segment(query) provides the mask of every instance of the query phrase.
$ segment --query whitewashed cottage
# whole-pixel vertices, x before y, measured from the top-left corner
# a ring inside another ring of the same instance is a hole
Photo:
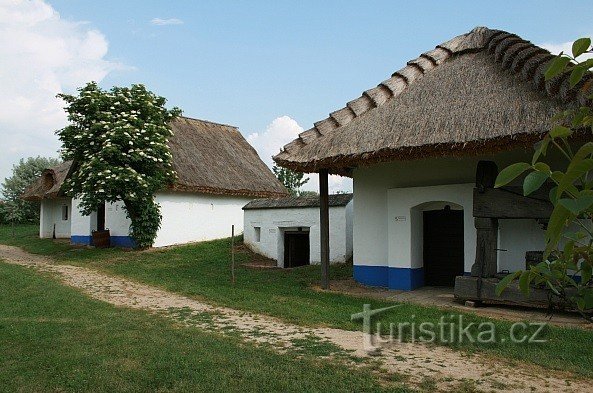
[[[359,283],[396,289],[410,290],[426,285],[453,286],[456,281],[470,285],[478,299],[487,289],[493,297],[492,283],[507,272],[525,268],[528,256],[544,249],[544,230],[551,208],[546,191],[524,198],[520,182],[502,189],[493,189],[493,183],[498,171],[517,161],[531,162],[533,146],[551,127],[551,118],[560,111],[584,103],[593,85],[589,74],[579,86],[570,88],[568,74],[546,81],[543,75],[554,55],[517,35],[480,27],[443,43],[413,59],[387,79],[317,123],[284,148],[274,159],[279,165],[303,172],[320,174],[321,194],[326,190],[328,173],[352,177],[356,200],[354,207],[353,249],[354,277]],[[555,161],[554,155],[545,158]]]
[[[156,247],[229,237],[232,224],[238,234],[243,230],[243,206],[254,198],[285,197],[287,191],[235,127],[181,116],[171,123],[174,135],[170,138],[169,145],[172,155],[173,166],[178,178],[171,188],[157,192],[154,199],[161,205],[162,223],[154,244]],[[67,162],[43,172],[41,176],[23,195],[23,199],[41,201],[40,238],[70,238],[73,244],[91,245],[94,231],[109,230],[111,246],[131,247],[135,246],[129,234],[130,221],[126,216],[122,203],[100,205],[90,216],[80,215],[77,199],[73,200],[64,194],[62,186],[70,171],[76,170],[77,165]]]

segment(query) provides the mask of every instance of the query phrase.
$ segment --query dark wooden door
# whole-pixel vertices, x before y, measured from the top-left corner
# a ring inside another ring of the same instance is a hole
[[[284,236],[284,267],[288,268],[301,266],[309,264],[310,259],[309,232],[286,232]]]
[[[424,275],[425,285],[432,286],[454,286],[456,276],[464,274],[464,241],[463,218],[463,211],[446,208],[442,210],[427,211],[423,212],[423,253]]]

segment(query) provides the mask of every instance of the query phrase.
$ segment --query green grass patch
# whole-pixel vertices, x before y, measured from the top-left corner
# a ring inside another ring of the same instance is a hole
[[[349,315],[362,311],[363,303],[370,303],[373,309],[394,304],[388,302],[317,291],[311,288],[319,284],[320,270],[318,266],[308,266],[291,270],[279,269],[249,269],[240,265],[253,259],[253,255],[247,252],[239,252],[236,257],[237,263],[237,283],[233,285],[230,278],[230,239],[226,239],[146,252],[136,252],[113,250],[76,249],[60,244],[59,250],[51,249],[52,240],[36,239],[36,227],[20,227],[20,237],[16,239],[7,237],[8,230],[0,228],[0,243],[19,245],[32,252],[52,255],[63,263],[92,267],[109,273],[126,277],[182,294],[202,299],[211,303],[277,317],[289,322],[306,326],[325,326],[353,330],[360,330],[360,322],[352,322]],[[482,344],[456,340],[443,344],[469,352],[481,352],[541,365],[548,369],[568,370],[593,378],[593,332],[577,328],[564,328],[548,326],[543,332],[546,343],[532,344],[528,343],[518,344],[508,340]],[[376,319],[385,328],[391,323],[414,322],[418,325],[423,322],[437,323],[443,318],[446,323],[455,322],[458,314],[433,307],[405,304],[385,313]],[[511,323],[477,316],[470,313],[463,314],[464,323],[494,322],[498,337],[508,336]],[[348,278],[352,276],[352,267],[347,265],[331,266],[332,279]],[[410,337],[410,332],[405,332],[404,337]],[[471,331],[476,335],[477,325]]]
[[[404,391],[400,384],[386,386],[378,381],[371,371],[364,369],[356,370],[305,354],[280,354],[265,348],[247,344],[236,338],[201,331],[191,327],[180,328],[167,319],[140,311],[114,307],[106,303],[93,300],[73,289],[63,286],[51,277],[38,274],[29,269],[0,263],[0,391],[203,391],[207,392],[250,391],[336,392],[353,391]]]

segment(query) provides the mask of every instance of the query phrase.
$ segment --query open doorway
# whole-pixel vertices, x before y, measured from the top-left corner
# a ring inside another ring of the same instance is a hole
[[[464,239],[463,210],[452,210],[450,205],[446,205],[443,209],[435,210],[428,210],[423,212],[423,255],[424,277],[424,285],[431,286],[454,286],[456,276],[463,275],[464,271]]]
[[[284,231],[284,268],[290,268],[307,265],[310,263],[310,240],[308,231]]]
[[[102,203],[98,205],[97,210],[97,231],[105,231],[106,215],[105,203]]]

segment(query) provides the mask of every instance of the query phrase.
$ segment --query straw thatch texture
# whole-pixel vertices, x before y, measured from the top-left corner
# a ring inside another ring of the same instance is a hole
[[[276,199],[257,199],[250,202],[243,207],[243,210],[270,209],[295,208],[299,208],[320,207],[320,199],[318,195],[304,195],[306,196],[291,197]],[[345,206],[353,199],[353,194],[337,194],[329,195],[329,207],[335,207]]]
[[[176,191],[198,192],[216,194],[261,197],[281,197],[287,195],[287,191],[271,171],[260,158],[255,150],[245,139],[236,127],[183,117],[179,117],[171,123],[174,136],[170,138],[169,144],[173,160],[173,166],[178,178],[172,189]]]
[[[179,117],[171,123],[174,135],[169,140],[173,167],[177,174],[177,178],[171,189],[172,191],[191,192],[268,198],[269,197],[284,197],[289,193],[259,157],[256,151],[245,139],[236,127],[184,117]],[[47,169],[40,178],[34,182],[22,197],[28,200],[37,200],[56,197],[71,166],[71,161],[55,168]]]
[[[480,27],[440,45],[411,62],[377,87],[367,91],[359,98],[348,103],[346,107],[331,114],[329,118],[315,123],[315,127],[300,134],[299,138],[285,146],[274,159],[280,165],[300,171],[314,172],[324,168],[341,175],[350,175],[353,167],[381,162],[439,156],[472,155],[494,152],[532,143],[550,128],[550,119],[556,112],[586,101],[586,92],[582,86],[591,86],[584,81],[573,89],[569,88],[567,75],[546,82],[543,75],[552,56],[549,52],[509,33]]]
[[[60,196],[60,190],[62,185],[69,173],[72,165],[72,161],[67,161],[52,168],[46,169],[42,172],[41,176],[34,181],[25,191],[21,197],[22,199],[30,201],[39,201],[43,199],[55,198]]]

